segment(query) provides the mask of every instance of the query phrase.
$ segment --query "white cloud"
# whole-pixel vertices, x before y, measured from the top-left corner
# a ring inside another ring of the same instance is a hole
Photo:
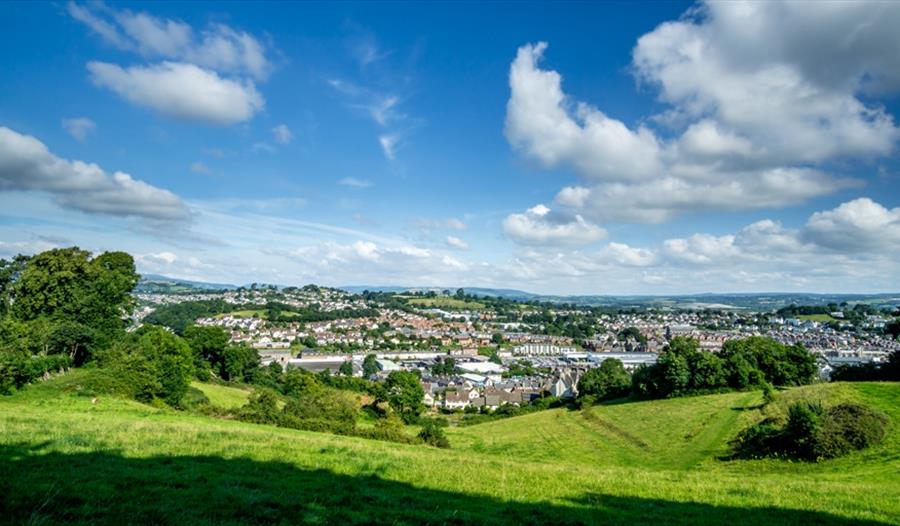
[[[655,137],[649,130],[642,128],[633,133],[622,123],[585,104],[576,104],[574,118],[567,110],[567,99],[561,88],[561,77],[557,72],[539,69],[538,64],[547,46],[546,42],[521,46],[511,66],[509,78],[511,94],[508,104],[505,132],[510,144],[549,167],[570,163],[590,178],[622,180],[642,179],[658,175],[660,168],[660,147]]]
[[[603,228],[588,222],[579,215],[569,218],[551,214],[551,210],[544,205],[540,204],[529,209],[524,213],[514,213],[506,217],[503,223],[503,229],[506,235],[518,243],[529,245],[571,245],[592,243],[606,237],[606,232]]]
[[[251,147],[251,151],[254,153],[268,153],[270,154],[275,153],[276,149],[271,145],[265,142],[255,142]]]
[[[251,80],[241,82],[220,77],[214,72],[203,69],[193,64],[166,62],[150,66],[134,66],[126,68],[104,62],[90,62],[87,67],[95,84],[108,88],[131,102],[180,119],[201,121],[218,125],[228,125],[247,120],[264,107],[264,101]]]
[[[62,159],[51,153],[45,145],[34,137],[21,134],[8,128],[0,127],[0,191],[27,191],[46,192],[53,195],[58,205],[88,213],[118,216],[130,216],[159,221],[184,220],[188,218],[188,210],[180,198],[172,193],[135,179],[123,172],[108,173],[95,164]]]
[[[334,279],[342,279],[354,283],[363,283],[372,279],[394,282],[410,280],[416,283],[435,284],[450,280],[460,280],[458,273],[469,270],[471,265],[448,254],[410,245],[385,245],[371,241],[358,240],[348,244],[343,244],[330,241],[300,247],[282,254],[285,257],[307,268],[316,275],[342,276]]]
[[[574,100],[563,91],[561,74],[539,66],[547,43],[522,45],[510,68],[510,96],[507,107],[506,136],[512,147],[547,167],[571,166],[585,181],[560,190],[555,205],[594,221],[659,222],[685,212],[787,206],[861,184],[856,180],[831,174],[829,167],[891,155],[900,134],[893,117],[877,101],[878,95],[900,89],[899,59],[893,51],[900,43],[895,28],[900,21],[900,5],[875,2],[833,3],[736,1],[703,4],[675,22],[667,22],[640,38],[633,52],[632,70],[641,84],[655,89],[668,110],[649,119],[649,125],[629,126],[585,102]],[[648,126],[654,123],[668,128],[666,133]]]
[[[469,245],[463,240],[457,237],[450,235],[448,235],[445,240],[447,245],[452,248],[460,250],[469,250]]]
[[[692,181],[670,176],[636,184],[612,183],[590,187],[567,187],[562,189],[555,200],[558,205],[578,211],[596,221],[605,222],[623,221],[645,223],[660,223],[681,214],[701,210],[721,210],[726,211],[762,208],[784,207],[842,189],[860,187],[860,180],[834,177],[816,170],[799,168],[774,168],[743,177],[736,172],[732,177],[708,181]]]
[[[699,264],[720,263],[725,259],[734,256],[739,252],[734,245],[735,237],[730,235],[716,237],[708,234],[695,234],[685,239],[668,239],[663,244],[663,251],[671,258],[676,260]]]
[[[379,136],[378,140],[381,147],[386,158],[392,161],[395,159],[397,143],[399,138],[398,135],[386,134]]]
[[[250,34],[235,30],[224,24],[213,24],[198,33],[187,23],[176,20],[157,17],[145,12],[136,12],[115,9],[101,4],[97,7],[86,5],[80,6],[71,1],[68,5],[69,15],[86,25],[108,43],[122,50],[132,51],[149,58],[159,58],[192,63],[204,68],[230,74],[248,75],[262,81],[271,73],[272,65],[266,55],[266,47]]]
[[[86,117],[81,117],[77,118],[62,119],[62,127],[74,138],[80,142],[84,142],[89,134],[93,132],[96,128],[96,124],[90,119]]]
[[[463,221],[456,218],[448,218],[445,222],[447,228],[460,231],[466,230],[467,226]]]
[[[283,145],[287,144],[292,141],[294,137],[287,125],[282,124],[275,127],[271,130],[273,136],[276,143]]]
[[[8,258],[13,257],[19,254],[30,255],[39,253],[56,248],[60,247],[59,243],[50,242],[45,240],[38,239],[36,240],[5,242],[0,240],[0,258]]]
[[[608,258],[620,265],[628,267],[646,267],[652,265],[657,262],[657,257],[654,251],[649,249],[633,247],[622,243],[610,242],[605,248],[600,251],[601,257]]]
[[[209,167],[203,162],[198,161],[190,164],[190,171],[193,173],[203,175],[209,175],[210,171]]]
[[[836,250],[849,252],[886,250],[891,247],[900,247],[900,207],[888,209],[868,198],[860,198],[842,204],[833,210],[818,212],[811,216],[804,229],[804,238],[821,246]]]
[[[338,184],[349,187],[353,188],[362,189],[371,187],[374,184],[368,180],[360,179],[353,177],[345,177],[338,181]]]

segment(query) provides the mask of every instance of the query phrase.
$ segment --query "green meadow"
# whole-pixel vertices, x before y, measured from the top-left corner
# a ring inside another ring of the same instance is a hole
[[[424,297],[415,297],[407,300],[409,304],[421,307],[432,308],[440,308],[464,310],[481,310],[485,307],[483,303],[450,297],[441,296],[432,298]]]
[[[95,397],[81,387],[78,371],[31,386],[0,402],[0,523],[54,524],[66,522],[98,524],[670,524],[900,524],[900,383],[821,384],[779,392],[777,401],[763,408],[759,392],[745,392],[597,406],[583,411],[555,409],[468,427],[448,428],[451,450],[292,430],[194,415],[108,396]],[[820,464],[769,460],[727,460],[728,441],[749,423],[786,410],[791,401],[800,397],[834,401],[859,401],[889,414],[892,423],[886,439],[875,447]],[[233,408],[246,398],[247,391],[220,385],[194,384],[216,405]]]

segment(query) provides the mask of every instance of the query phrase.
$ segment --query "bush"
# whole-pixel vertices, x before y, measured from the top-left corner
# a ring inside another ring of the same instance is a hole
[[[425,443],[439,448],[449,448],[450,444],[441,425],[433,419],[425,419],[423,423],[422,428],[418,435]]]
[[[785,436],[785,442],[788,446],[787,453],[799,458],[816,459],[816,440],[821,426],[821,422],[825,412],[820,402],[804,400],[793,404],[789,407],[787,423],[784,430]]]
[[[603,400],[625,396],[628,392],[631,385],[631,378],[620,359],[608,358],[601,363],[600,367],[591,369],[584,373],[578,383],[578,389],[579,395],[592,397],[596,400]]]
[[[837,405],[826,410],[817,401],[801,401],[790,406],[788,420],[783,427],[771,419],[753,425],[741,432],[733,443],[735,456],[741,458],[786,457],[814,461],[838,457],[877,444],[885,437],[888,420],[885,415],[862,405],[851,403]]]
[[[403,421],[397,415],[392,414],[376,420],[374,428],[358,429],[355,434],[358,436],[371,439],[411,444],[416,443],[418,439],[412,437],[406,433]]]
[[[281,420],[281,412],[278,407],[278,397],[276,393],[269,389],[258,389],[251,394],[246,405],[240,408],[235,411],[235,416],[240,420],[253,423],[264,424],[278,424]]]
[[[866,448],[878,443],[885,437],[888,420],[886,415],[859,404],[845,403],[834,407],[829,410],[816,439],[815,452],[817,458],[832,458],[846,454],[852,451]]]
[[[283,413],[291,423],[291,427],[312,430],[323,430],[345,434],[351,434],[355,429],[359,411],[356,397],[349,393],[342,391],[325,388],[318,388],[307,392],[297,397],[291,398],[284,407]]]

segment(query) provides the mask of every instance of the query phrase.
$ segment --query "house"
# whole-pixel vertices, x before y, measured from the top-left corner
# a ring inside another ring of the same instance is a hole
[[[470,393],[475,391],[446,391],[443,403],[443,407],[450,410],[457,409],[463,409],[471,404]]]
[[[578,392],[577,388],[578,378],[577,372],[569,370],[561,373],[555,381],[550,385],[548,390],[552,396],[560,398],[575,398]]]

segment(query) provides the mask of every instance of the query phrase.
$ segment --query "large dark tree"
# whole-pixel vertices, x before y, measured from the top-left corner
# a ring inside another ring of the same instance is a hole
[[[588,370],[579,380],[578,385],[579,396],[590,396],[598,400],[610,399],[627,395],[631,382],[631,377],[620,360],[613,358],[608,358],[601,363],[600,367]]]

